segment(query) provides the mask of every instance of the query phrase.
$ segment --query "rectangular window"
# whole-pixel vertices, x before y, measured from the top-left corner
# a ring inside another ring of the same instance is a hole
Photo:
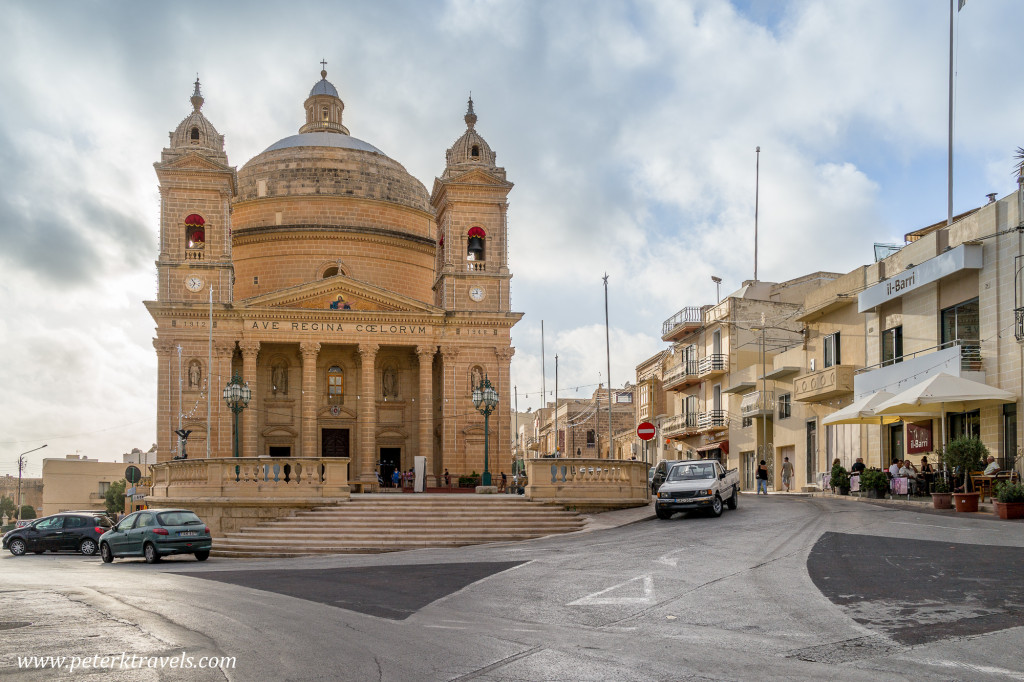
[[[589,449],[595,446],[596,439],[596,435],[595,430],[587,430],[586,435],[586,444]]]
[[[791,402],[791,394],[787,393],[779,394],[778,401],[778,416],[779,420],[789,418],[791,415],[791,411],[792,407]]]
[[[111,484],[110,482],[99,482],[99,495],[105,495],[109,489]]]
[[[751,417],[743,417],[742,420],[742,426],[743,428],[747,428],[751,426],[753,422],[753,421]]]
[[[882,335],[882,364],[885,366],[901,362],[903,358],[903,343],[902,326],[897,326],[884,331]]]
[[[980,338],[979,305],[979,298],[974,298],[941,311],[941,340],[943,344],[959,341],[963,344],[978,345]]]
[[[835,333],[825,336],[823,340],[824,352],[824,360],[823,367],[826,368],[841,364],[840,355],[840,332]]]

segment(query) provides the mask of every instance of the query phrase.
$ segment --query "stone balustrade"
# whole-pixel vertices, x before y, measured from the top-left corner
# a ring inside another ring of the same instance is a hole
[[[594,510],[645,505],[649,502],[649,494],[647,473],[648,465],[641,461],[588,458],[545,458],[525,460],[529,483],[526,487],[526,498],[537,501],[550,501],[580,510]]]
[[[267,495],[273,497],[323,497],[335,499],[348,496],[348,458],[308,458],[300,457],[278,458],[257,457],[253,458],[219,458],[178,460],[159,463],[152,466],[153,484],[152,496],[178,498],[185,496],[224,497],[246,497],[254,495]]]

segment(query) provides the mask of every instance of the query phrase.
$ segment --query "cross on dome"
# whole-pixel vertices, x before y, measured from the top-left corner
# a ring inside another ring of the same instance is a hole
[[[190,101],[194,107],[194,111],[199,111],[205,101],[201,94],[200,83],[199,77],[197,72],[197,77],[194,86],[194,91]]]

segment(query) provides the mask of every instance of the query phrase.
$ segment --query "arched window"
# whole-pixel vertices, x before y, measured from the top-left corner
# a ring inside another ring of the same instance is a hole
[[[326,269],[323,273],[322,278],[326,278],[338,275],[339,271],[338,267],[333,266]]]
[[[205,241],[205,221],[199,214],[191,214],[185,218],[186,238],[186,244],[188,249],[200,249],[204,247]]]
[[[329,119],[329,111],[328,107],[323,107],[321,111],[321,116],[323,121],[328,121]]]
[[[341,367],[337,366],[331,366],[328,370],[327,374],[328,392],[328,402],[331,404],[341,404],[344,396],[344,373]]]
[[[197,127],[193,127],[190,132],[190,139],[193,141],[199,141],[200,137],[199,129]]]
[[[470,229],[468,233],[467,252],[467,260],[474,261],[481,261],[485,260],[485,240],[486,234],[483,229],[477,226]]]
[[[479,157],[479,149],[478,145],[473,145],[471,151],[471,156],[474,157]]]

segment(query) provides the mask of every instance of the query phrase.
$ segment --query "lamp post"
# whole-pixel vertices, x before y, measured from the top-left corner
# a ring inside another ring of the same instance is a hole
[[[222,394],[225,402],[234,415],[234,458],[239,457],[239,432],[238,421],[239,415],[247,406],[251,398],[251,391],[246,383],[243,383],[241,377],[236,373],[231,380],[225,387]]]
[[[485,418],[485,454],[484,469],[481,482],[483,486],[491,486],[492,482],[489,470],[489,415],[496,409],[498,402],[498,395],[485,374],[479,385],[473,388],[472,397],[474,406]]]

